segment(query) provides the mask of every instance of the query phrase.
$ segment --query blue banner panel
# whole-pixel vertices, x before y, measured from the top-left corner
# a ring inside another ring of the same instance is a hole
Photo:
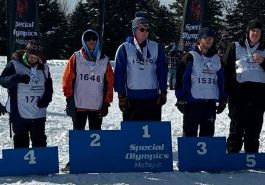
[[[37,175],[45,175],[59,172],[58,151],[58,147],[43,147],[41,148],[34,148],[12,149],[6,149],[2,150],[2,154],[3,158],[0,161],[0,176],[14,176]]]
[[[69,131],[69,144],[70,166],[70,173],[119,172],[150,172],[171,171],[173,170],[172,157],[172,150],[171,133],[170,122],[163,123],[159,122],[125,122],[127,123],[122,123],[121,130],[103,130],[97,131],[93,130],[79,131]]]

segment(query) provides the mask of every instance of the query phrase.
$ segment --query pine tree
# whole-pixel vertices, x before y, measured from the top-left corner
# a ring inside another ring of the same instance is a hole
[[[6,44],[7,46],[7,33],[6,16],[6,1],[4,0],[0,0],[0,29],[1,27],[0,32],[0,54],[3,55],[7,55]]]
[[[227,19],[228,27],[229,34],[233,36],[233,40],[237,40],[243,37],[241,35],[245,35],[248,22],[254,19],[258,19],[264,23],[265,23],[265,11],[264,7],[265,5],[265,1],[261,0],[237,0],[238,2],[235,6],[235,8],[231,15],[227,15]]]
[[[54,58],[62,58],[66,55],[65,46],[64,47],[66,39],[67,21],[67,17],[65,12],[63,12],[57,0],[39,0],[39,5],[40,23],[41,41],[42,39],[45,50],[45,55],[47,59]]]

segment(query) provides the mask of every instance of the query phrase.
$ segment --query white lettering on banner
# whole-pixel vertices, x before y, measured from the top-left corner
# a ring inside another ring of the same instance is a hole
[[[131,144],[130,147],[130,151],[136,151],[134,152],[143,151],[163,151],[164,149],[164,144],[160,145],[152,144],[154,145],[141,145]]]
[[[19,31],[15,29],[13,31],[13,35],[15,35],[17,37],[21,36],[25,37],[30,36],[37,36],[37,32],[31,31],[30,30],[26,31]]]
[[[185,30],[190,31],[199,30],[200,29],[200,25],[192,25],[188,24],[185,26]]]
[[[15,26],[16,28],[20,27],[25,28],[33,28],[34,26],[34,22],[15,22]]]
[[[182,38],[185,39],[189,40],[192,39],[197,40],[198,36],[198,33],[194,33],[190,34],[187,32],[183,32]]]
[[[157,163],[147,162],[135,162],[134,167],[135,168],[148,168],[152,169],[157,168],[161,168],[163,166],[161,162]]]

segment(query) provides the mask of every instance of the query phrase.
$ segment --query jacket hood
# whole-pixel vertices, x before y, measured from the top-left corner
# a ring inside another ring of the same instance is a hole
[[[82,34],[82,38],[81,39],[82,45],[87,55],[90,60],[97,58],[101,55],[101,52],[99,48],[99,37],[97,33],[98,32],[96,32],[93,30],[89,29],[87,30]],[[92,53],[87,46],[86,41],[85,39],[88,34],[96,35],[97,39],[96,46],[94,50],[93,51]]]

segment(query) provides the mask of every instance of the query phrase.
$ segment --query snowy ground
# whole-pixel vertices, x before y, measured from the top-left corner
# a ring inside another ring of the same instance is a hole
[[[88,185],[92,184],[103,185],[123,185],[127,184],[134,185],[169,185],[173,184],[186,185],[233,185],[237,184],[244,185],[264,185],[265,171],[250,170],[238,171],[233,172],[215,173],[198,172],[198,173],[179,172],[177,168],[177,146],[176,141],[182,134],[182,114],[178,111],[174,105],[176,101],[173,90],[168,93],[168,103],[163,107],[162,120],[165,121],[171,121],[172,133],[172,140],[174,163],[173,161],[174,171],[167,173],[106,173],[80,174],[76,175],[70,174],[57,174],[50,176],[7,177],[0,177],[0,184],[23,184],[30,185],[49,184]],[[58,146],[59,150],[59,157],[60,167],[63,167],[68,160],[68,130],[72,128],[72,126],[70,118],[66,116],[64,111],[65,107],[65,99],[62,92],[62,77],[66,61],[51,60],[47,62],[50,64],[50,69],[54,82],[54,93],[53,102],[49,105],[46,127],[47,141],[49,146]],[[103,130],[115,130],[120,129],[121,114],[118,107],[117,94],[114,94],[114,101],[110,108],[108,116],[103,121]],[[0,140],[2,141],[0,144],[1,149],[13,148],[12,141],[9,137],[8,115],[0,117]],[[228,136],[229,122],[227,108],[222,114],[217,116],[216,125],[216,136]],[[264,152],[265,148],[264,138],[265,140],[265,131],[263,128],[261,135],[261,151]],[[0,100],[3,104],[6,98],[6,90],[1,88],[0,89],[1,95]],[[6,57],[0,57],[0,72],[5,67],[6,61]]]

